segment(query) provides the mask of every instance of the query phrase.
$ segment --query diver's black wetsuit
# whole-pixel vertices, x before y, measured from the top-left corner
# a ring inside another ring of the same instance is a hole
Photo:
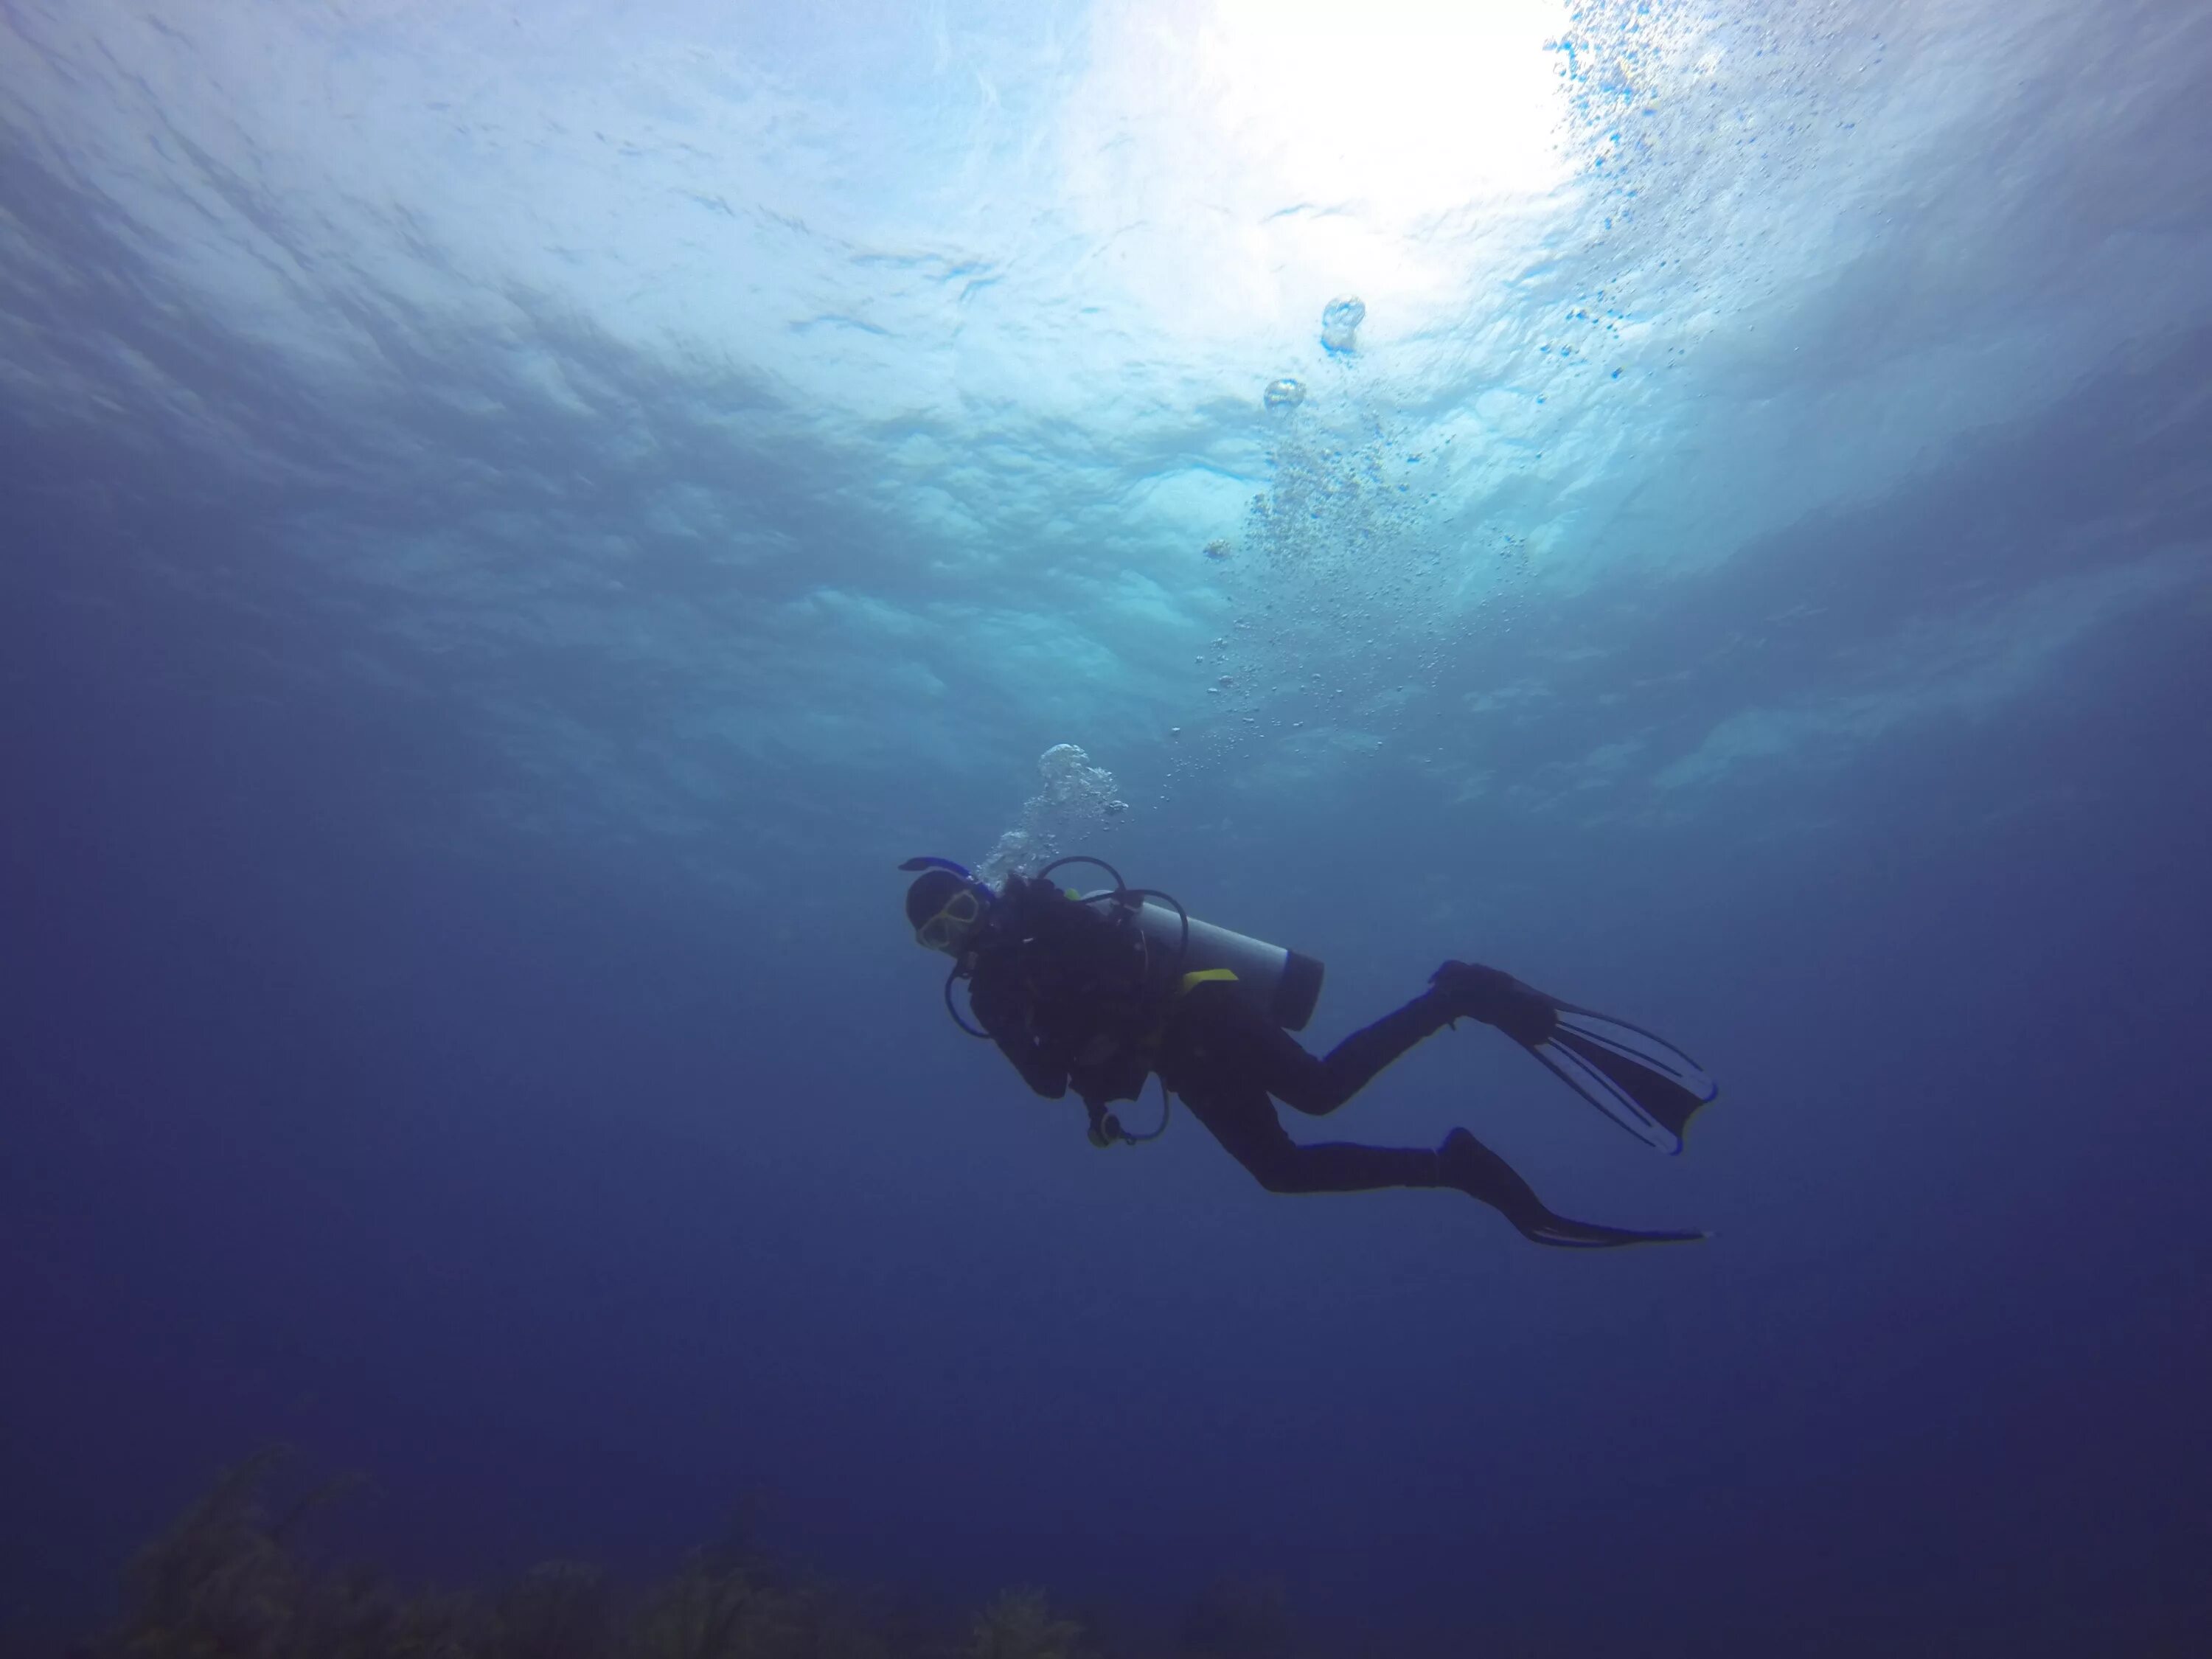
[[[1551,1211],[1506,1162],[1463,1128],[1453,1128],[1437,1149],[1293,1143],[1277,1116],[1274,1100],[1315,1116],[1335,1110],[1408,1048],[1460,1017],[1497,1026],[1540,1057],[1568,1013],[1605,1018],[1568,1007],[1495,969],[1450,961],[1437,969],[1428,991],[1347,1037],[1322,1059],[1310,1054],[1234,984],[1199,975],[1185,980],[1151,953],[1139,931],[1037,879],[1010,877],[954,970],[969,977],[973,1014],[1037,1094],[1058,1099],[1072,1090],[1085,1103],[1097,1145],[1113,1139],[1109,1103],[1138,1098],[1152,1073],[1268,1190],[1288,1193],[1344,1192],[1392,1187],[1454,1188],[1497,1209],[1528,1239],[1548,1245],[1590,1249],[1699,1238],[1696,1231],[1627,1230],[1576,1220]],[[1633,1076],[1636,1054],[1620,1043],[1577,1048],[1582,1062],[1620,1088],[1641,1087],[1649,1114],[1663,1114],[1677,1137],[1690,1112],[1712,1095],[1684,1085],[1703,1074],[1652,1034],[1640,1032],[1661,1050],[1656,1073]]]
[[[1437,1152],[1430,1148],[1386,1148],[1346,1143],[1299,1146],[1285,1131],[1270,1097],[1313,1116],[1334,1112],[1405,1050],[1451,1021],[1444,1000],[1432,989],[1347,1037],[1322,1059],[1314,1056],[1231,984],[1206,981],[1179,993],[1147,983],[1141,947],[1107,917],[1042,883],[1012,879],[973,957],[969,1001],[975,1018],[1038,1095],[1060,1099],[1072,1088],[1085,1103],[1097,1139],[1109,1102],[1136,1098],[1153,1071],[1230,1152],[1270,1191],[1307,1193],[1442,1185]]]
[[[1269,1097],[1310,1116],[1332,1113],[1408,1048],[1451,1021],[1433,993],[1426,993],[1347,1037],[1319,1059],[1227,984],[1206,983],[1182,996],[1169,1020],[1158,1064],[1164,1082],[1237,1159],[1271,1191],[1287,1193],[1355,1191],[1389,1187],[1433,1187],[1440,1184],[1437,1153],[1430,1148],[1385,1148],[1351,1143],[1297,1144],[1282,1127]]]

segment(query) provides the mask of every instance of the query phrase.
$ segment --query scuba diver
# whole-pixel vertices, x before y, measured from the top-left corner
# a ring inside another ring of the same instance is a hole
[[[1499,1211],[1525,1237],[1542,1244],[1588,1249],[1703,1238],[1698,1231],[1633,1231],[1576,1220],[1554,1213],[1504,1160],[1464,1128],[1453,1128],[1437,1149],[1294,1143],[1279,1119],[1275,1101],[1312,1116],[1333,1113],[1414,1043],[1465,1017],[1500,1029],[1610,1117],[1648,1143],[1679,1152],[1684,1127],[1718,1088],[1689,1057],[1642,1028],[1556,1000],[1496,969],[1448,960],[1420,994],[1316,1058],[1292,1036],[1312,1015],[1323,969],[1317,959],[1195,920],[1166,893],[1129,886],[1103,860],[1060,858],[1030,877],[1010,874],[997,890],[948,858],[913,858],[899,867],[915,873],[904,902],[917,942],[953,959],[944,988],[948,1012],[969,1036],[993,1040],[1036,1094],[1057,1100],[1072,1090],[1085,1106],[1093,1146],[1148,1141],[1164,1131],[1175,1097],[1270,1192],[1347,1192],[1392,1187],[1455,1188]],[[1155,1073],[1164,1092],[1160,1127],[1140,1134],[1124,1130],[1111,1105],[1135,1099]],[[1074,863],[1103,869],[1114,886],[1087,894],[1059,888],[1048,878]],[[975,1025],[961,1017],[952,987],[964,980]]]

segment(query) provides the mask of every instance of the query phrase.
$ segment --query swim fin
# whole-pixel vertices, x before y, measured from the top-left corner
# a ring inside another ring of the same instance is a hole
[[[1452,1014],[1477,1018],[1505,1032],[1605,1115],[1647,1144],[1679,1153],[1684,1131],[1697,1110],[1717,1097],[1717,1085],[1693,1060],[1652,1032],[1625,1021],[1552,998],[1498,969],[1448,961],[1431,978]]]
[[[1554,1027],[1542,1041],[1522,1043],[1537,1059],[1595,1107],[1645,1143],[1677,1154],[1681,1151],[1685,1129],[1698,1110],[1717,1097],[1718,1084],[1686,1054],[1646,1029],[1572,1004],[1557,1003]]]
[[[1641,1231],[1618,1228],[1564,1218],[1545,1206],[1531,1187],[1502,1158],[1462,1127],[1449,1131],[1437,1153],[1440,1183],[1465,1193],[1498,1211],[1531,1242],[1565,1249],[1613,1249],[1644,1243],[1701,1241],[1706,1235],[1696,1231]]]

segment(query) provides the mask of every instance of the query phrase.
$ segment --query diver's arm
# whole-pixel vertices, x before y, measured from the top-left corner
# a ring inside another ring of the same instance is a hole
[[[1018,1037],[1012,1041],[994,1035],[994,1041],[1031,1089],[1042,1098],[1059,1099],[1066,1095],[1067,1080],[1066,1068],[1045,1054],[1041,1044]]]
[[[1006,977],[993,971],[988,963],[980,965],[970,984],[970,1008],[976,1020],[1035,1093],[1049,1100],[1063,1097],[1069,1081],[1066,1059],[1051,1052],[1032,1029],[1024,1000]]]

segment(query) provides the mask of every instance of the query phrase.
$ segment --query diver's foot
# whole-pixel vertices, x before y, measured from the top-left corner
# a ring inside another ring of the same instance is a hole
[[[1558,1011],[1554,1000],[1498,969],[1452,960],[1443,963],[1431,975],[1432,993],[1453,1018],[1467,1017],[1498,1027],[1517,1041],[1532,1047],[1548,1040],[1557,1024]]]
[[[1438,1150],[1439,1184],[1463,1192],[1499,1211],[1526,1237],[1535,1243],[1563,1248],[1605,1249],[1651,1243],[1694,1242],[1705,1237],[1699,1231],[1626,1230],[1561,1218],[1543,1204],[1528,1184],[1498,1156],[1462,1127],[1451,1130]]]

